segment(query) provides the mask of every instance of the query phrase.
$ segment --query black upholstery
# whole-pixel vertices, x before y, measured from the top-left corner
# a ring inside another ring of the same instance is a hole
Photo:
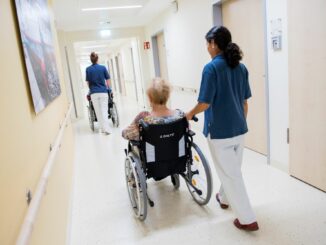
[[[186,169],[186,163],[189,156],[188,122],[185,117],[181,119],[168,124],[147,124],[141,121],[140,126],[140,147],[145,163],[147,178],[153,177],[155,179],[161,179],[167,176],[177,173],[183,173]]]

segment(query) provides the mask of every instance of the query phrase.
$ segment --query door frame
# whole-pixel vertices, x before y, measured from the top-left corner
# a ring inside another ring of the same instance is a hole
[[[161,75],[160,65],[159,56],[158,46],[157,39],[157,35],[161,33],[162,31],[155,33],[151,38],[152,43],[153,57],[154,64],[155,76],[158,77]]]
[[[156,77],[160,77],[162,76],[161,71],[160,63],[159,50],[157,38],[159,34],[160,35],[163,34],[164,38],[164,43],[166,41],[165,37],[165,33],[164,29],[161,29],[153,34],[151,37],[153,54],[154,67],[155,75]],[[167,58],[167,56],[165,57],[166,61],[167,76],[169,76]],[[169,79],[169,78],[170,77],[166,78]],[[166,56],[166,53],[165,54]]]

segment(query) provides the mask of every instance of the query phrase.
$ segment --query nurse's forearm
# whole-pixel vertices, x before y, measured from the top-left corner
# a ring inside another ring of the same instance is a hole
[[[243,108],[244,106],[244,114],[246,119],[247,119],[248,109],[248,104],[246,99],[244,102]]]
[[[206,110],[210,107],[210,104],[204,103],[199,103],[188,113],[189,115],[189,117],[192,117],[190,119],[195,115],[200,113]]]
[[[109,78],[107,81],[106,79],[107,87],[110,88],[111,88],[111,83]]]

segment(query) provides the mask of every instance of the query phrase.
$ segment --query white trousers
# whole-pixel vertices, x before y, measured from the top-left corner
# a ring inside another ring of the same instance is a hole
[[[108,94],[106,93],[93,93],[92,95],[91,93],[91,98],[94,108],[96,114],[100,129],[105,132],[109,132],[109,128],[108,109]]]
[[[236,137],[225,139],[212,139],[208,136],[208,143],[215,166],[216,170],[221,182],[221,186],[219,192],[220,201],[224,204],[229,204],[237,216],[241,224],[249,224],[255,222],[256,218],[251,206],[247,193],[244,182],[241,169],[244,145],[244,134]]]

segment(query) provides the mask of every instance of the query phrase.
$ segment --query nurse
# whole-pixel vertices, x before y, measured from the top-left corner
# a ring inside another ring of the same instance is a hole
[[[90,58],[92,65],[86,68],[86,81],[90,90],[91,98],[97,118],[99,123],[100,131],[106,135],[110,134],[109,128],[108,111],[108,101],[109,99],[108,94],[108,90],[111,91],[110,84],[110,77],[106,68],[106,67],[98,64],[98,56],[95,52],[91,52]]]
[[[248,105],[247,101],[251,96],[251,92],[248,79],[248,72],[245,66],[240,61],[242,58],[242,53],[238,45],[233,43],[230,31],[226,28],[222,26],[220,27],[213,27],[206,35],[207,49],[212,59],[203,69],[198,103],[192,110],[187,113],[188,120],[198,113],[205,112],[204,128],[203,133],[207,137],[209,146],[215,165],[216,170],[221,182],[220,192],[216,194],[216,199],[221,208],[225,209],[231,206],[237,217],[233,223],[237,228],[249,231],[254,231],[259,229],[257,221],[249,200],[242,175],[241,166],[243,156],[244,140],[245,135],[248,131],[246,120],[248,109]]]

